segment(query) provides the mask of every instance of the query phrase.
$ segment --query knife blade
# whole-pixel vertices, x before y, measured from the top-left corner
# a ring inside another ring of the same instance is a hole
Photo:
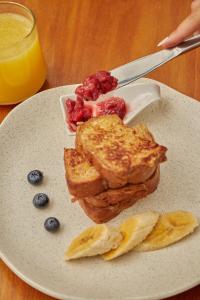
[[[167,49],[162,50],[146,56],[140,58],[121,66],[116,68],[111,71],[111,75],[118,78],[118,84],[117,89],[132,82],[140,78],[166,63],[167,62],[180,55],[195,48],[200,46],[200,34],[186,40],[177,46],[173,48]]]

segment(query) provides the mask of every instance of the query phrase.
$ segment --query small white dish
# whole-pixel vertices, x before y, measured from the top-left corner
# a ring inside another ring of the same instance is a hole
[[[130,123],[136,115],[138,115],[141,111],[154,102],[160,100],[160,89],[158,85],[154,84],[133,83],[135,84],[130,84],[119,89],[114,90],[104,95],[100,96],[97,101],[91,101],[91,105],[96,102],[100,102],[108,98],[113,96],[117,97],[121,97],[125,100],[127,108],[127,112],[123,120],[125,124]],[[75,93],[63,95],[60,98],[60,103],[66,130],[68,135],[75,135],[75,132],[71,131],[68,125],[67,119],[66,106],[66,99],[70,98],[71,99],[75,100]]]

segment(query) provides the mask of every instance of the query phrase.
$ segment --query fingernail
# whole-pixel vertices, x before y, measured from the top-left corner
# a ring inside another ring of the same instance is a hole
[[[163,45],[168,39],[170,37],[167,37],[165,38],[161,41],[158,43],[157,47],[159,47]]]

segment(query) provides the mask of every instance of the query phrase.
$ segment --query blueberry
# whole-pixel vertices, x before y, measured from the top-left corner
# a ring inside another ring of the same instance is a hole
[[[47,231],[53,232],[57,231],[60,225],[59,221],[54,217],[50,217],[46,219],[44,223],[44,226]]]
[[[43,176],[42,172],[38,170],[34,170],[30,172],[29,173],[27,176],[28,182],[31,184],[36,185],[42,182]]]
[[[33,199],[33,203],[35,207],[40,208],[46,206],[49,201],[49,199],[47,195],[43,193],[39,193],[35,195]]]

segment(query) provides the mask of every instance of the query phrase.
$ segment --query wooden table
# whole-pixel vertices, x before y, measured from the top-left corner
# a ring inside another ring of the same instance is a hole
[[[37,18],[38,28],[48,68],[47,81],[43,87],[45,89],[62,85],[80,82],[85,76],[101,69],[109,70],[120,65],[157,50],[156,46],[158,42],[169,34],[190,11],[190,0],[77,0],[18,0],[18,2],[26,5],[33,10]],[[200,50],[198,49],[178,58],[150,74],[148,77],[158,80],[170,86],[187,95],[200,100]],[[8,269],[4,263],[0,260],[0,300],[41,300],[54,299],[35,290],[22,281]],[[182,294],[169,298],[173,300],[200,300],[200,285]],[[0,122],[6,116],[13,106],[0,106]]]

